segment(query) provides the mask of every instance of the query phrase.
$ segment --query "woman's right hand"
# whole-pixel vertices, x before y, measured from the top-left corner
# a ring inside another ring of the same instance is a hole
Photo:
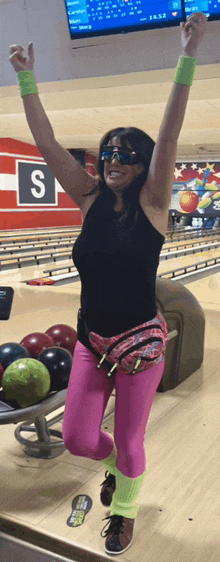
[[[18,45],[11,45],[10,48],[10,55],[9,59],[13,67],[16,72],[25,71],[33,71],[35,59],[34,56],[33,42],[30,42],[28,46],[28,55],[26,58],[23,53],[24,49],[24,48]]]

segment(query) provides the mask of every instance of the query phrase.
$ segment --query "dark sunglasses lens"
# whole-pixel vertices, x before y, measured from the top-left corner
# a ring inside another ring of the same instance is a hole
[[[132,158],[131,155],[129,153],[127,154],[122,153],[111,150],[103,150],[101,153],[101,160],[104,160],[108,162],[111,162],[114,158],[116,156],[118,160],[121,164],[128,164],[126,165],[133,163],[131,162]]]
[[[101,160],[104,160],[108,162],[111,162],[112,157],[113,153],[113,151],[109,150],[103,150],[101,153]]]
[[[130,154],[128,154],[118,153],[120,163],[123,164],[131,164],[131,158]]]

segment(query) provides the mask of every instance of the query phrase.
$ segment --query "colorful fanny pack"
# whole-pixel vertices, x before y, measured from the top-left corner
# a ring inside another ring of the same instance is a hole
[[[139,372],[149,369],[152,365],[157,364],[164,359],[168,337],[168,329],[164,318],[158,309],[157,315],[151,320],[130,330],[115,336],[109,337],[103,337],[91,331],[87,327],[89,340],[92,347],[98,354],[102,356],[97,367],[99,369],[105,361],[113,365],[108,374],[109,378],[117,372],[127,372],[133,375]]]

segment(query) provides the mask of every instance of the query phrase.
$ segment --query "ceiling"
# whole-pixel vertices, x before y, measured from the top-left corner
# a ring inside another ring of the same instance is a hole
[[[104,133],[116,126],[135,126],[144,130],[156,141],[167,102],[172,88],[174,73],[173,68],[153,71],[132,73],[122,75],[51,82],[38,84],[41,100],[55,132],[56,139],[66,148],[82,148],[96,154],[100,139]],[[197,156],[201,160],[203,155],[207,158],[220,158],[220,64],[203,65],[197,66],[196,75],[190,94],[183,126],[179,137],[177,158],[189,158]],[[24,115],[22,101],[19,97],[18,86],[0,87],[1,101],[0,117],[1,137],[9,137],[34,144],[34,142]]]

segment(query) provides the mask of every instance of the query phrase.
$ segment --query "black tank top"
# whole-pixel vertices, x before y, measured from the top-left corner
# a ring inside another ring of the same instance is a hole
[[[160,252],[165,239],[153,226],[143,211],[138,201],[124,222],[119,222],[119,214],[107,204],[104,196],[100,194],[90,208],[83,223],[82,230],[73,247],[73,261],[80,275],[81,283],[81,314],[91,331],[94,331],[104,337],[113,336],[154,318],[157,312],[156,305],[155,284]],[[82,323],[78,319],[78,339],[87,347],[91,349],[87,336],[84,331]]]

